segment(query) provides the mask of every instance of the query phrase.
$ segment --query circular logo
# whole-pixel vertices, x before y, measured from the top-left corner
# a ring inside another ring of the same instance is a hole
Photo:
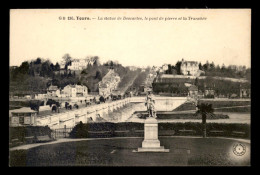
[[[245,154],[246,150],[246,146],[240,143],[236,144],[233,146],[233,153],[238,156],[241,156]]]

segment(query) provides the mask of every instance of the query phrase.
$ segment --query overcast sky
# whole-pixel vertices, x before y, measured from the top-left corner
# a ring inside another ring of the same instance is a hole
[[[169,10],[107,10],[66,10],[11,10],[10,15],[10,66],[19,65],[24,61],[34,59],[38,57],[49,59],[54,63],[60,62],[63,55],[68,53],[74,58],[84,58],[90,55],[99,56],[102,62],[109,60],[117,60],[125,66],[133,65],[138,66],[160,66],[165,63],[170,64],[174,64],[183,58],[186,60],[198,61],[204,63],[208,60],[210,62],[221,65],[244,65],[251,68],[251,20],[251,10],[245,10]],[[173,18],[190,17],[204,17],[208,19],[204,20],[171,20],[167,21],[163,20],[145,20],[145,17],[169,17]],[[144,20],[97,20],[98,17],[142,17]],[[67,17],[70,16],[77,16],[95,18],[90,20],[59,20],[59,17]]]

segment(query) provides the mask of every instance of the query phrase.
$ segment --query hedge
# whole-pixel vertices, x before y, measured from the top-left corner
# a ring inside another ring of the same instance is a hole
[[[17,139],[21,142],[23,142],[25,141],[25,137],[35,136],[39,136],[48,135],[50,138],[51,136],[51,129],[47,126],[20,126],[16,127],[9,127],[9,140],[16,139]]]
[[[70,133],[70,137],[75,138],[110,137],[131,137],[131,136],[135,137],[144,136],[144,123],[135,123],[131,122],[123,123],[111,123],[107,122],[105,123],[87,123],[85,124],[81,123],[75,126]],[[242,132],[242,135],[237,135],[237,137],[246,138],[250,138],[250,124],[222,123],[207,123],[207,132],[208,136],[217,136],[236,137],[233,132]],[[159,123],[158,126],[159,136],[166,135],[196,135],[198,136],[202,135],[202,128],[203,128],[201,123],[187,122],[185,123]],[[210,131],[214,131],[212,130],[223,131],[219,133],[214,133]],[[186,132],[184,131],[191,130],[193,132]],[[182,129],[184,132],[181,132]],[[167,131],[170,133],[168,134]]]
[[[180,113],[178,114],[157,114],[157,118],[160,119],[189,119],[200,119],[200,120],[202,119],[202,115],[198,114],[186,113]],[[220,114],[212,114],[207,116],[207,119],[211,120],[212,119],[229,119],[229,116],[228,115]],[[144,119],[148,117],[148,114],[138,114],[140,119]]]

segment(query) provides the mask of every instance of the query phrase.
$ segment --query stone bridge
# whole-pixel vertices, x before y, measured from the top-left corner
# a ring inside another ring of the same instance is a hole
[[[82,108],[76,110],[68,111],[61,113],[57,113],[39,118],[36,119],[36,125],[40,126],[44,126],[48,125],[52,129],[64,128],[65,124],[67,128],[73,127],[81,121],[86,124],[89,120],[98,121],[99,117],[103,119],[107,119],[111,116],[108,115],[113,115],[113,111],[118,110],[123,107],[127,104],[132,103],[139,105],[135,105],[134,109],[130,110],[124,114],[124,119],[126,120],[132,115],[134,111],[146,111],[146,106],[144,105],[145,101],[145,97],[130,97],[132,98],[127,98],[120,100],[90,106]],[[173,110],[185,102],[188,99],[185,97],[155,97],[155,107],[156,111],[171,111]]]

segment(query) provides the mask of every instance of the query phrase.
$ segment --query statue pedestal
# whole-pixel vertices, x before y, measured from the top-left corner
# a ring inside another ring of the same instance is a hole
[[[160,146],[160,142],[158,139],[158,123],[156,119],[150,117],[145,120],[144,129],[144,140],[142,143],[142,147],[140,148],[138,148],[138,152],[169,152],[169,149],[165,149],[164,146]]]

